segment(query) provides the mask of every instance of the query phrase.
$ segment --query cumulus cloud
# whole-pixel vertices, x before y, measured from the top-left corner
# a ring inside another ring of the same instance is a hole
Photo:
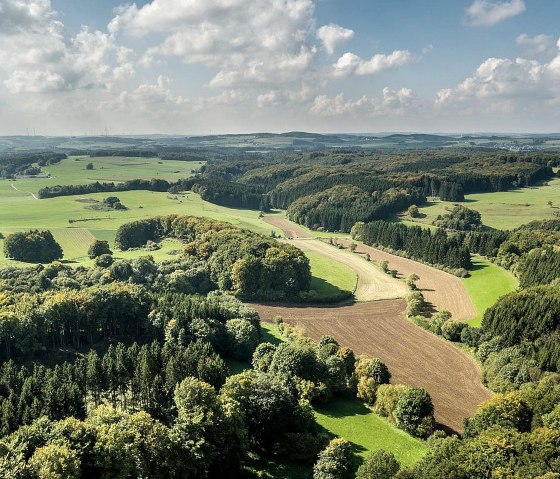
[[[375,97],[363,96],[355,100],[346,99],[344,94],[340,93],[333,97],[322,95],[316,97],[313,102],[310,108],[310,112],[317,116],[324,117],[331,117],[352,114],[365,114],[370,116],[390,114],[399,114],[414,105],[415,101],[415,96],[412,90],[408,88],[402,88],[398,90],[393,90],[385,86],[380,97]]]
[[[113,83],[131,75],[133,71],[132,51],[126,48],[117,46],[108,34],[97,31],[90,32],[85,26],[75,37],[67,37],[62,23],[56,19],[56,13],[52,9],[48,0],[0,0],[0,25],[8,25],[5,29],[0,27],[0,39],[2,46],[0,53],[0,71],[4,70],[8,77],[3,83],[12,93],[49,93],[75,89],[110,88]]]
[[[541,34],[531,37],[525,33],[522,33],[516,39],[517,45],[521,46],[527,54],[534,55],[542,55],[551,53],[555,51],[555,45],[554,38],[550,35]]]
[[[351,40],[354,36],[354,30],[344,28],[333,23],[320,27],[317,31],[316,35],[321,41],[326,51],[329,55],[333,54],[338,46],[347,41]]]
[[[373,75],[381,72],[385,70],[392,69],[406,65],[414,61],[414,56],[407,50],[394,50],[390,55],[380,54],[376,54],[369,60],[364,60],[355,54],[348,52],[341,56],[333,66],[333,72],[335,76],[364,75]]]
[[[441,90],[437,93],[436,106],[452,108],[457,107],[482,112],[486,111],[517,112],[544,112],[560,102],[560,51],[557,50],[555,57],[549,63],[521,58],[514,59],[500,58],[489,58],[482,63],[472,75],[464,80],[455,87]]]
[[[308,69],[316,53],[316,48],[308,42],[313,20],[314,4],[312,0],[191,0],[187,2],[179,0],[155,0],[139,8],[134,4],[119,9],[108,28],[114,36],[122,33],[132,36],[155,34],[161,37],[157,45],[148,49],[144,61],[149,64],[154,58],[177,57],[186,63],[197,63],[218,68],[217,73],[211,82],[211,86],[235,87],[295,80]]]
[[[484,0],[475,0],[466,10],[466,23],[472,26],[491,26],[522,13],[526,10],[526,6],[523,0],[496,1]]]

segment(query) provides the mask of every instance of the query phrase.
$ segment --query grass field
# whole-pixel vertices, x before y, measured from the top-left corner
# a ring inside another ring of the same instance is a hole
[[[311,285],[311,289],[317,291],[320,298],[326,298],[339,295],[343,291],[353,291],[356,285],[357,278],[355,273],[348,267],[338,262],[332,261],[328,258],[318,253],[309,250],[306,254],[310,261],[312,277]]]
[[[474,268],[470,272],[470,277],[462,279],[463,283],[473,302],[477,311],[477,316],[468,322],[472,326],[480,326],[484,312],[496,302],[499,297],[516,289],[519,284],[512,274],[479,256],[473,256],[473,262]]]
[[[61,184],[77,184],[95,181],[117,181],[136,178],[148,178],[159,177],[171,180],[190,176],[192,170],[200,167],[200,162],[159,162],[155,159],[129,158],[85,158],[81,160],[69,159],[46,168],[55,178],[28,179],[14,181],[0,180],[0,233],[5,235],[11,232],[34,228],[51,230],[63,248],[66,260],[78,263],[87,263],[87,249],[95,238],[108,240],[112,245],[117,227],[128,222],[159,215],[178,214],[203,216],[223,221],[267,235],[273,230],[280,235],[281,230],[262,222],[257,211],[227,208],[203,201],[198,194],[189,192],[179,195],[146,191],[129,191],[116,193],[121,201],[128,209],[123,211],[104,211],[92,210],[84,200],[100,200],[112,194],[106,193],[62,197],[38,200],[32,196],[43,186]],[[177,243],[154,253],[154,257],[165,259],[168,251],[176,247]],[[0,253],[0,265],[18,264],[4,258]],[[97,169],[85,171],[86,162],[92,161]],[[127,257],[142,254],[146,252],[128,252],[118,256]]]
[[[502,192],[465,195],[465,201],[462,205],[480,212],[483,224],[492,228],[507,230],[514,228],[532,221],[554,217],[554,212],[560,211],[560,179],[552,179],[546,186],[532,187]],[[446,214],[446,209],[451,209],[454,203],[431,198],[429,204],[419,208],[421,213],[424,217],[413,220],[405,214],[399,215],[400,220],[408,224],[430,225],[439,214]],[[548,206],[547,201],[552,201],[553,207]]]
[[[384,449],[392,452],[402,466],[408,466],[416,462],[423,457],[427,450],[426,444],[395,428],[356,399],[339,399],[326,406],[315,408],[315,414],[317,422],[332,434],[342,437],[352,443],[353,450],[358,457],[364,458],[374,450]]]

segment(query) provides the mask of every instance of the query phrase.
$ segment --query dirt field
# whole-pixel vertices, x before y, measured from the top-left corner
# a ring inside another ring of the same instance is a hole
[[[463,418],[473,414],[478,404],[490,397],[490,393],[481,384],[479,367],[472,358],[449,343],[423,330],[407,320],[404,315],[405,300],[382,301],[357,303],[350,306],[330,307],[317,307],[270,305],[250,305],[257,310],[264,321],[272,321],[275,316],[282,316],[285,321],[304,330],[311,338],[318,339],[324,335],[332,335],[343,345],[349,346],[358,354],[367,354],[378,357],[387,364],[392,375],[391,383],[401,383],[423,387],[432,395],[438,423],[457,431],[461,430]]]
[[[356,289],[354,293],[356,300],[361,301],[372,301],[384,299],[389,299],[402,298],[407,294],[407,290],[406,286],[403,282],[393,278],[384,273],[375,265],[367,261],[359,255],[351,253],[349,250],[340,250],[328,244],[316,239],[293,239],[283,241],[293,245],[304,251],[311,251],[316,252],[328,258],[333,261],[341,263],[353,270],[356,274],[358,279]]]
[[[285,234],[288,238],[309,238],[310,236],[301,228],[296,224],[289,221],[282,217],[276,216],[264,216],[263,221],[267,223],[277,227],[283,230]]]
[[[420,278],[417,285],[424,295],[425,299],[429,302],[438,310],[447,310],[452,313],[453,319],[466,320],[476,317],[476,310],[464,286],[459,278],[435,268],[404,258],[394,255],[361,244],[356,248],[358,253],[369,253],[372,260],[379,262],[384,260],[388,261],[390,269],[396,269],[399,273],[399,277],[404,278],[415,272]],[[349,246],[349,240],[339,240],[344,246]]]

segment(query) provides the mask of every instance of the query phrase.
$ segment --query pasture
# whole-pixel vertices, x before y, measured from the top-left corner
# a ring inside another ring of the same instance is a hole
[[[281,230],[264,223],[256,211],[226,208],[203,201],[198,194],[189,192],[178,195],[146,191],[130,191],[115,193],[102,193],[41,199],[34,197],[40,188],[60,184],[82,184],[98,181],[122,181],[138,178],[144,179],[163,178],[170,181],[190,176],[192,171],[201,168],[202,162],[160,161],[156,158],[82,157],[72,157],[56,165],[50,165],[44,168],[54,177],[48,178],[9,180],[0,180],[0,233],[6,235],[12,232],[35,228],[51,230],[64,251],[64,259],[73,263],[88,264],[87,249],[94,239],[108,240],[112,247],[117,228],[124,223],[155,216],[174,214],[204,216],[223,221],[267,235],[274,231],[280,235]],[[105,211],[94,210],[87,207],[92,200],[100,201],[109,196],[118,196],[127,209],[122,211],[115,210]],[[179,246],[178,242],[164,244],[162,249],[151,253],[157,260],[167,259],[166,254]],[[130,257],[147,253],[142,251],[119,253],[118,257]],[[16,265],[19,263],[6,259],[0,252],[0,265]],[[85,165],[91,161],[94,165],[94,170],[86,170]]]
[[[460,204],[481,213],[483,225],[493,228],[506,230],[515,228],[532,221],[553,218],[555,212],[560,212],[560,179],[554,179],[542,186],[524,188],[503,192],[473,194],[465,195],[465,202]],[[398,215],[399,219],[407,224],[431,225],[438,215],[447,213],[446,209],[452,209],[455,203],[442,201],[438,199],[431,198],[427,205],[419,207],[421,218],[413,219],[405,214]],[[547,202],[552,201],[552,208]]]
[[[353,291],[356,285],[357,277],[354,271],[350,268],[341,263],[332,260],[316,252],[308,251],[306,254],[310,261],[311,271],[312,275],[311,290],[315,290],[318,293],[318,297],[322,299],[338,296],[342,291]]]
[[[392,452],[402,466],[409,466],[415,463],[423,457],[427,451],[426,443],[414,438],[389,424],[386,420],[374,413],[360,401],[356,399],[339,399],[327,405],[315,408],[315,416],[318,423],[330,433],[348,440],[351,444],[355,454],[362,459],[375,450],[384,449]]]
[[[461,279],[474,304],[477,312],[476,316],[467,322],[471,325],[480,327],[484,312],[496,302],[498,298],[516,289],[518,285],[517,279],[508,271],[479,256],[473,256],[473,268],[470,272],[470,277]]]

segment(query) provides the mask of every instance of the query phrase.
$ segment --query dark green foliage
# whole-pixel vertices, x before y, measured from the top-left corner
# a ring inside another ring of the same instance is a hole
[[[560,277],[560,251],[549,247],[535,249],[523,256],[518,265],[517,269],[519,272],[520,287],[525,288],[532,286],[548,284]]]
[[[364,224],[360,223],[356,224],[352,230],[352,236],[368,245],[380,245],[396,251],[405,251],[410,258],[454,269],[463,268],[469,270],[472,266],[469,249],[460,240],[450,236],[440,230],[434,233],[429,230],[416,226],[408,227],[402,224],[383,221],[377,221]]]
[[[24,174],[25,170],[31,169],[33,164],[37,163],[39,167],[55,164],[67,158],[67,155],[63,153],[45,152],[28,152],[24,153],[4,153],[0,155],[0,178],[11,178],[18,174]]]
[[[492,336],[500,336],[507,345],[519,344],[523,340],[533,341],[544,335],[556,331],[560,325],[560,294],[558,286],[537,286],[509,294],[499,299],[497,303],[485,313],[482,325],[484,332]]]
[[[58,185],[50,187],[44,187],[38,190],[37,196],[42,199],[47,198],[51,198],[63,196],[82,195],[93,193],[110,192],[119,192],[135,190],[143,190],[161,192],[167,191],[174,186],[181,183],[179,182],[174,184],[162,179],[154,179],[149,180],[137,179],[127,181],[123,183],[105,182],[101,183],[97,182],[80,185]]]
[[[352,457],[351,446],[349,442],[340,438],[336,438],[331,441],[324,450],[320,453],[317,461],[313,469],[313,479],[350,479],[352,476]]]
[[[457,204],[448,214],[438,216],[433,224],[439,227],[446,229],[460,231],[472,231],[481,229],[482,225],[481,216],[479,212]]]
[[[471,231],[466,236],[464,242],[471,252],[480,254],[489,257],[496,257],[501,244],[506,241],[509,235],[508,232],[497,230],[492,230],[490,231]]]
[[[248,371],[241,374],[229,377],[222,389],[221,394],[226,401],[232,401],[239,406],[243,421],[247,428],[250,442],[253,447],[263,451],[271,451],[286,439],[286,433],[292,433],[303,432],[310,429],[313,418],[309,410],[300,405],[297,395],[278,378],[274,375],[255,371]]]
[[[4,256],[20,261],[35,263],[48,263],[63,257],[63,252],[60,246],[49,231],[29,230],[31,231],[14,233],[7,236],[4,241]]]
[[[398,461],[394,457],[393,453],[382,450],[378,450],[373,452],[367,457],[362,465],[358,469],[356,475],[356,479],[391,479],[396,475],[400,468]]]
[[[117,232],[115,243],[121,250],[144,245],[149,240],[158,240],[165,237],[176,237],[186,242],[185,253],[188,257],[206,262],[210,268],[213,281],[223,290],[232,291],[238,296],[247,299],[258,299],[275,300],[297,298],[300,293],[308,290],[311,280],[309,261],[302,251],[291,245],[284,245],[275,240],[244,230],[238,229],[227,223],[194,217],[168,216],[133,222],[121,226]]]
[[[113,252],[111,250],[108,242],[104,240],[95,240],[91,245],[88,250],[88,256],[91,260],[100,257],[98,256],[107,255],[112,255]],[[104,266],[103,263],[99,266]],[[110,265],[105,265],[106,267]]]
[[[407,388],[399,395],[394,412],[395,423],[397,427],[414,436],[425,438],[432,434],[434,427],[434,409],[430,395],[422,388],[414,387]]]
[[[423,200],[418,192],[405,190],[389,189],[380,194],[371,194],[357,187],[350,185],[338,185],[314,195],[301,197],[291,203],[288,209],[288,217],[292,220],[313,229],[321,228],[328,231],[334,231],[349,232],[355,223],[361,221],[365,222],[388,217],[393,213],[405,209],[411,204]]]

